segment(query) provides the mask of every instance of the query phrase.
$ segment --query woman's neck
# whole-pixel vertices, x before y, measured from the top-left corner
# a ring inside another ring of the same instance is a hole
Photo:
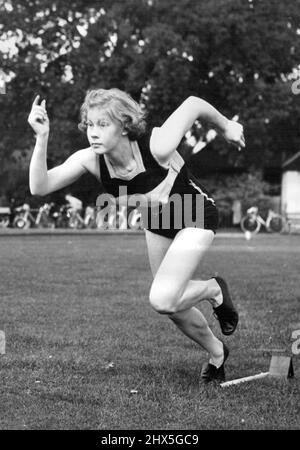
[[[121,171],[128,171],[132,170],[136,167],[136,163],[130,141],[127,136],[121,140],[117,147],[111,150],[106,156],[114,169]]]

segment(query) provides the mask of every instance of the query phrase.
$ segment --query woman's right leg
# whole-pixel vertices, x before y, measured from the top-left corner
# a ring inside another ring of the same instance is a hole
[[[192,307],[175,313],[167,315],[181,331],[188,337],[197,343],[211,355],[211,362],[214,362],[216,366],[220,366],[223,361],[223,345],[221,341],[215,337],[208,325],[207,321],[201,312],[196,307]],[[172,240],[160,235],[145,230],[148,253],[151,270],[154,277],[172,242]]]

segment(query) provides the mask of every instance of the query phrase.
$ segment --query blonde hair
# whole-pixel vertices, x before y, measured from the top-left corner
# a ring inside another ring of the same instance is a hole
[[[135,101],[132,98],[129,94],[116,88],[111,89],[101,89],[89,90],[86,95],[84,102],[81,107],[80,112],[80,118],[81,120],[77,127],[82,131],[86,133],[87,125],[87,113],[89,108],[98,107],[103,108],[113,121],[119,121],[124,128],[128,133],[129,140],[135,140],[144,133],[146,128],[145,115],[140,105]]]

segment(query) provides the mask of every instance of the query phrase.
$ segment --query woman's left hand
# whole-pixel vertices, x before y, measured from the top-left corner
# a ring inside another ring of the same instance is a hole
[[[226,127],[222,134],[226,141],[238,147],[239,151],[240,149],[245,147],[245,142],[243,126],[239,123],[235,121],[229,119]]]

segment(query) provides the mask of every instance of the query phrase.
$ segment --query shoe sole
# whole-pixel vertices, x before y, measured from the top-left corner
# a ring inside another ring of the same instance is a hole
[[[228,298],[236,314],[236,317],[237,319],[235,327],[230,331],[229,332],[223,331],[222,326],[221,328],[222,334],[226,336],[233,334],[237,327],[239,321],[239,317],[238,313],[235,308],[231,299],[226,281],[223,278],[219,277],[213,277],[219,285],[223,296],[223,302],[225,298],[226,295],[227,300]],[[218,318],[219,322],[221,321]],[[218,308],[213,308],[216,309]]]

